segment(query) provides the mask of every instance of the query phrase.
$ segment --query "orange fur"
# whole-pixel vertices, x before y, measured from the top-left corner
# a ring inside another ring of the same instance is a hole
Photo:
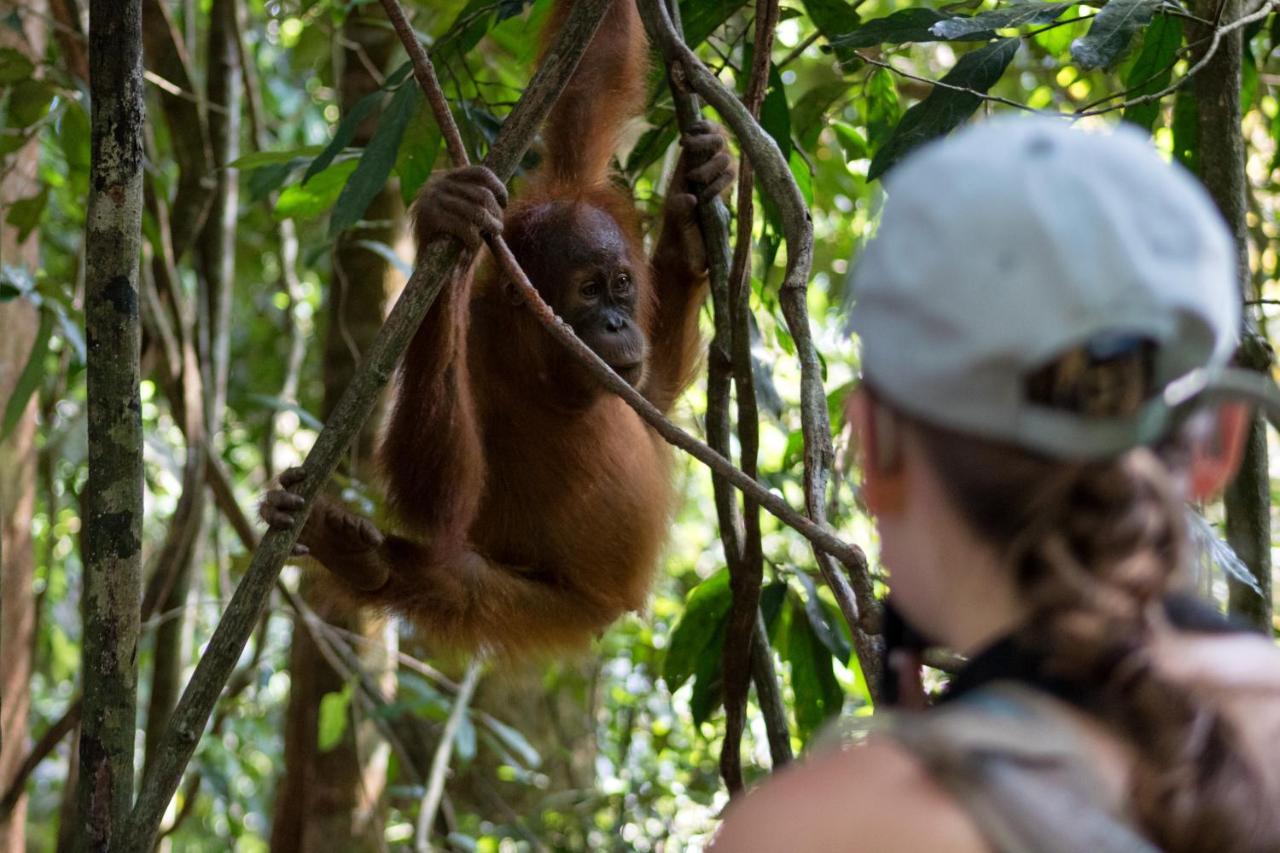
[[[390,581],[375,593],[348,593],[361,603],[393,609],[409,617],[437,648],[467,651],[486,648],[508,656],[561,651],[583,644],[623,613],[644,605],[671,512],[671,451],[625,403],[600,389],[543,330],[523,305],[514,304],[490,263],[467,269],[442,292],[406,354],[379,454],[392,514],[407,536],[393,536],[367,557],[390,568]],[[650,343],[647,379],[640,388],[665,412],[689,380],[698,353],[697,311],[706,291],[706,275],[693,272],[677,247],[680,224],[667,222],[653,259],[645,259],[640,224],[632,196],[609,179],[609,163],[623,126],[643,106],[647,47],[632,1],[617,0],[547,124],[547,157],[523,198],[509,206],[504,235],[535,286],[554,307],[568,276],[563,247],[585,239],[572,224],[585,207],[605,212],[619,227],[633,262],[637,323]],[[551,30],[561,25],[570,3],[559,0],[552,15]]]

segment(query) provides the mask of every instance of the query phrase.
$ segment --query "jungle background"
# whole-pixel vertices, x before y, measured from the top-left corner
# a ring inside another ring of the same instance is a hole
[[[163,730],[262,533],[254,506],[275,475],[304,458],[413,268],[403,212],[432,171],[448,165],[441,134],[378,4],[335,0],[147,0],[142,4],[144,200],[139,258],[142,608],[136,659],[136,773],[140,776],[164,749]],[[576,659],[512,671],[477,672],[431,659],[397,622],[332,614],[296,568],[288,567],[219,701],[161,825],[160,846],[176,850],[384,850],[696,849],[708,839],[729,796],[722,778],[724,646],[745,641],[730,629],[731,584],[709,470],[678,456],[679,505],[649,611],[623,619]],[[989,114],[1038,110],[1089,126],[1129,122],[1204,181],[1239,239],[1248,321],[1241,361],[1270,371],[1268,320],[1276,308],[1280,22],[1273,4],[1227,0],[914,4],[882,0],[683,0],[684,38],[726,85],[746,94],[765,14],[775,13],[758,119],[778,147],[813,217],[815,260],[806,298],[836,454],[823,510],[833,529],[871,554],[869,583],[879,584],[873,531],[861,508],[840,403],[857,373],[857,346],[845,330],[850,304],[849,270],[877,221],[884,175],[910,148]],[[0,582],[0,843],[6,851],[73,849],[83,844],[78,749],[87,634],[98,600],[85,595],[85,489],[91,440],[86,378],[95,356],[85,326],[93,302],[86,242],[93,162],[88,4],[72,0],[0,0]],[[804,539],[766,514],[760,521],[760,623],[780,695],[746,704],[743,764],[748,785],[812,744],[832,717],[870,714],[875,686],[854,650],[866,625],[851,629]],[[805,506],[800,362],[779,294],[787,254],[782,212],[758,193],[751,228],[733,227],[749,250],[751,406],[726,414],[725,397],[703,378],[681,401],[672,420],[700,437],[722,424],[735,461],[758,423],[758,479],[798,508]],[[473,160],[483,156],[530,77],[549,0],[433,0],[407,6],[417,33],[430,52]],[[1202,590],[1263,631],[1273,631],[1271,453],[1259,421],[1242,474],[1221,505],[1200,507],[1207,554]],[[673,100],[656,51],[649,108],[617,162],[645,214],[657,217],[677,150]],[[376,513],[379,498],[371,464],[376,412],[345,457],[334,485],[353,506]],[[444,781],[440,803],[423,819],[433,783]]]

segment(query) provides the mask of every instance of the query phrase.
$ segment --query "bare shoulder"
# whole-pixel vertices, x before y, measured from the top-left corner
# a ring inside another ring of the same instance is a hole
[[[856,850],[889,853],[928,850],[944,853],[986,853],[990,849],[961,807],[929,777],[924,768],[906,751],[886,738],[874,737],[863,744],[817,756],[781,772],[731,806],[711,848],[717,853],[749,853],[753,851],[825,851]]]

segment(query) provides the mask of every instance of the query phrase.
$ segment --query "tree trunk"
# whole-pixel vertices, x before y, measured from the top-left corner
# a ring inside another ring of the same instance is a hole
[[[31,525],[35,502],[36,457],[35,440],[37,399],[34,394],[12,434],[0,446],[0,790],[8,789],[28,746],[27,730],[30,705],[30,683],[36,612],[33,585],[35,559]],[[32,351],[38,321],[36,308],[27,300],[0,303],[0,411],[4,411],[20,372],[30,358],[43,358],[45,354]],[[0,211],[37,191],[38,141],[33,139],[21,150],[11,155],[12,170],[0,185]],[[45,4],[39,0],[27,0],[25,7],[33,12],[20,18],[21,33],[0,27],[0,44],[26,51],[37,64],[43,56],[46,33],[42,17]],[[0,261],[34,272],[40,265],[38,239],[35,231],[19,244],[17,229],[0,222]],[[0,852],[17,853],[25,849],[26,797],[18,802],[7,821],[0,822]],[[10,1],[0,2],[0,17],[8,17],[14,9]]]
[[[140,338],[138,281],[143,193],[143,90],[140,1],[92,0],[90,11],[90,66],[92,117],[92,160],[86,234],[86,325],[88,348],[88,481],[84,490],[85,550],[82,602],[84,614],[83,657],[84,707],[80,744],[79,849],[104,850],[127,818],[132,798],[136,696],[136,654],[139,626],[143,477],[139,360]]]
[[[301,622],[296,621],[290,657],[291,686],[285,733],[285,773],[277,790],[271,847],[277,853],[322,849],[360,851],[384,849],[381,798],[385,769],[375,746],[377,740],[369,725],[349,725],[340,743],[323,753],[318,746],[318,711],[324,695],[343,690],[344,679],[329,665]],[[382,257],[354,243],[362,239],[394,245],[397,230],[394,224],[402,213],[397,191],[388,186],[377,195],[364,216],[373,226],[352,229],[339,239],[333,258],[333,274],[329,289],[323,371],[325,393],[323,407],[326,419],[355,372],[361,353],[369,346],[385,319],[388,265]],[[381,12],[353,10],[344,27],[344,36],[367,55],[364,60],[353,50],[346,51],[339,85],[343,111],[380,85],[370,67],[384,69],[397,42],[390,28],[364,22]],[[302,594],[321,618],[340,629],[374,637],[384,620],[367,616],[336,613],[327,602],[318,599],[304,579]],[[365,481],[372,472],[371,457],[378,416],[376,409],[353,446],[351,471]],[[359,128],[354,141],[362,146],[372,137],[378,118],[376,113]],[[370,655],[357,647],[371,671],[386,667],[381,654]]]
[[[1221,38],[1216,52],[1195,81],[1200,176],[1223,215],[1236,241],[1242,298],[1248,299],[1250,283],[1246,216],[1248,187],[1245,166],[1246,147],[1241,124],[1242,31],[1237,29]],[[1262,631],[1271,632],[1272,612],[1271,552],[1269,469],[1265,420],[1254,416],[1240,473],[1224,494],[1227,540],[1253,575],[1263,595],[1229,578],[1229,609]],[[1270,351],[1251,323],[1245,322],[1240,360],[1243,366],[1262,371],[1270,369]],[[1195,9],[1198,18],[1227,25],[1241,17],[1243,0],[1200,0]],[[1211,42],[1211,32],[1207,26],[1188,20],[1188,43],[1201,45],[1196,61]]]

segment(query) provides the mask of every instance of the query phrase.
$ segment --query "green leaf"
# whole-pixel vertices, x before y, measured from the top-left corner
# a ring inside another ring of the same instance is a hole
[[[832,656],[813,631],[809,621],[802,612],[796,613],[796,605],[792,603],[784,655],[791,668],[791,684],[795,700],[794,709],[798,731],[805,741],[828,720],[839,714],[843,705],[844,695],[832,668]]]
[[[696,48],[721,26],[735,13],[746,4],[743,0],[683,0],[680,5],[683,28],[686,43],[692,48]]]
[[[950,132],[969,118],[982,102],[981,93],[985,93],[999,80],[1017,52],[1020,42],[1018,38],[1005,38],[964,55],[941,81],[949,86],[963,87],[967,92],[936,85],[928,96],[905,113],[889,140],[877,151],[868,172],[868,181],[877,179],[909,152],[921,144]]]
[[[1017,2],[969,16],[961,16],[945,19],[931,26],[931,32],[942,38],[953,40],[969,38],[992,31],[1036,24],[1047,24],[1057,19],[1072,6],[1072,2]]]
[[[849,95],[848,81],[838,79],[816,85],[799,98],[791,109],[791,119],[792,131],[802,149],[806,151],[814,151],[820,133],[828,124],[826,117],[833,104]]]
[[[838,660],[842,662],[848,661],[852,654],[852,648],[850,642],[842,633],[838,624],[830,621],[829,614],[824,607],[817,588],[811,577],[803,572],[796,572],[795,576],[805,591],[803,610],[815,635],[826,649]]]
[[[696,727],[701,727],[702,723],[707,722],[723,702],[723,650],[728,621],[722,618],[716,625],[715,631],[708,646],[698,660],[690,700],[691,715]]]
[[[5,221],[18,229],[17,242],[24,242],[37,225],[48,201],[49,193],[49,186],[44,186],[36,195],[15,201],[11,204]]]
[[[415,85],[405,85],[398,90],[382,116],[375,134],[365,149],[354,172],[339,196],[330,223],[329,232],[331,236],[358,222],[377,193],[384,188],[395,162],[397,152],[407,125],[422,98],[420,91]]]
[[[1150,24],[1162,0],[1108,0],[1095,17],[1088,33],[1071,44],[1070,51],[1073,58],[1083,69],[1108,68],[1116,64],[1128,51],[1136,34]]]
[[[400,189],[405,205],[412,203],[419,191],[429,178],[442,146],[442,137],[428,104],[423,103],[409,121],[397,154],[395,170],[400,179]]]
[[[540,766],[541,758],[539,753],[520,732],[495,718],[490,717],[485,720],[486,727],[527,768],[534,769]]]
[[[47,310],[41,310],[39,323],[34,341],[26,363],[5,406],[3,421],[0,425],[0,443],[7,439],[21,418],[30,400],[39,387],[44,375],[47,350],[55,319],[53,313]]]
[[[311,163],[303,177],[304,184],[331,164],[336,157],[350,145],[358,129],[382,102],[385,94],[384,90],[379,89],[364,96],[349,109],[341,119],[330,141]]]
[[[1125,87],[1130,90],[1130,99],[1159,92],[1168,86],[1183,36],[1183,27],[1180,19],[1170,15],[1160,15],[1145,32],[1142,48],[1125,77]],[[1127,107],[1124,111],[1123,119],[1150,131],[1160,113],[1161,104],[1157,101]]]
[[[55,94],[53,87],[43,81],[32,79],[26,79],[15,84],[10,91],[8,102],[7,123],[10,128],[25,128],[37,122],[46,115]]]
[[[1194,173],[1199,174],[1199,160],[1198,113],[1195,98],[1195,81],[1193,80],[1179,87],[1175,95],[1172,123],[1173,153],[1174,158],[1185,167]]]
[[[89,117],[81,103],[73,100],[68,102],[60,117],[58,125],[57,142],[67,162],[67,167],[73,171],[87,173],[91,164],[91,130]]]
[[[357,160],[346,160],[334,164],[304,185],[300,184],[287,187],[281,192],[273,212],[277,220],[286,218],[303,219],[314,218],[329,210],[337,200],[348,179],[357,167]]]
[[[819,33],[830,41],[856,29],[861,21],[853,6],[843,0],[804,0],[805,11]],[[835,49],[837,57],[843,62],[852,58],[852,47],[839,47]]]
[[[781,151],[784,158],[788,158],[792,150],[791,133],[791,118],[784,85],[776,67],[770,66],[769,85],[762,103],[760,115],[761,126],[774,140]]]
[[[809,164],[801,154],[799,150],[792,150],[789,159],[789,167],[807,206],[811,208],[814,204],[813,189],[813,178]]]
[[[912,7],[895,12],[885,17],[867,21],[858,28],[829,40],[833,48],[859,49],[885,44],[898,44],[920,42],[933,42],[947,39],[934,32],[933,26],[952,17],[948,15],[925,7]],[[964,39],[985,41],[995,35],[989,31],[984,33],[975,32],[965,35]]]
[[[878,68],[868,77],[865,89],[866,105],[865,109],[869,148],[871,152],[879,150],[892,136],[893,130],[901,119],[902,111],[896,87],[891,73],[886,69]]]
[[[684,611],[672,630],[663,665],[662,676],[671,691],[677,690],[697,669],[699,660],[713,643],[718,627],[725,621],[731,605],[731,594],[727,567],[719,571],[693,588],[686,599]],[[718,648],[714,651],[718,658]]]
[[[0,85],[9,85],[29,78],[34,70],[34,64],[25,54],[13,48],[0,48]]]
[[[313,158],[323,150],[321,146],[305,146],[299,148],[252,152],[236,159],[228,166],[243,171],[248,171],[279,164],[294,164],[300,159],[305,160]]]
[[[643,134],[628,156],[625,171],[631,176],[636,176],[662,157],[677,136],[677,130],[674,114],[669,110],[664,111],[655,111],[651,118],[654,126]]]
[[[781,613],[789,587],[785,581],[774,581],[762,587],[759,606],[762,618],[765,624],[767,632],[772,642],[778,623],[778,618]]]
[[[340,691],[327,693],[322,698],[319,706],[317,730],[318,734],[317,747],[322,752],[328,752],[337,746],[342,740],[348,724],[348,710],[352,693],[351,685],[349,684]]]

